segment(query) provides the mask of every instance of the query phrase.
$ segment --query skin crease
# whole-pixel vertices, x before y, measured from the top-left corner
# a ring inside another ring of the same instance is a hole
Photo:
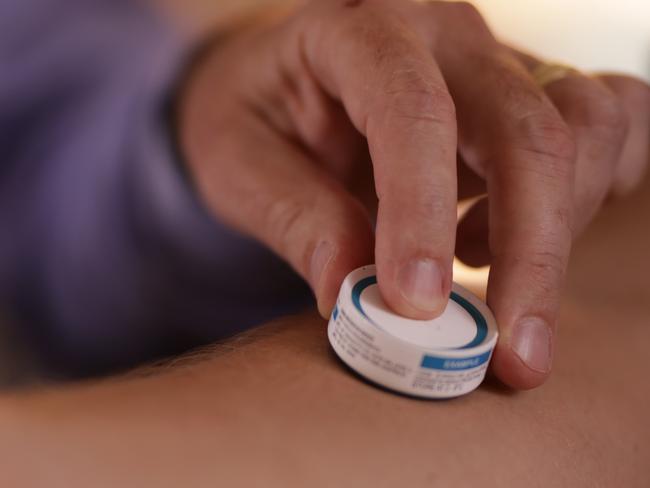
[[[649,485],[650,429],[647,412],[650,395],[647,379],[648,310],[648,228],[643,223],[650,210],[650,183],[648,179],[630,199],[608,205],[578,242],[569,271],[553,377],[540,389],[519,394],[490,381],[470,396],[447,402],[423,402],[389,394],[364,384],[343,369],[328,349],[323,320],[314,313],[283,319],[243,337],[237,337],[192,359],[177,359],[165,367],[126,377],[60,388],[42,388],[0,396],[0,485],[13,487],[274,486],[284,487],[355,486],[450,486],[611,487],[644,488]],[[620,76],[602,76],[602,80],[627,109],[629,128],[620,161],[615,163],[613,194],[627,193],[639,183],[648,157],[648,93],[644,84]],[[459,195],[476,194],[485,182],[466,170],[478,151],[468,142],[460,157]],[[457,251],[481,240],[465,243],[461,233],[470,228],[481,234],[489,208],[461,221]],[[572,99],[579,90],[559,81],[548,88],[555,100]],[[574,120],[594,112],[581,105],[560,109]],[[364,174],[367,166],[349,171],[342,156],[339,168],[330,170],[344,180],[347,174]],[[206,12],[227,2],[204,2],[199,25],[212,24]],[[354,176],[344,187],[358,195],[367,187]],[[171,6],[189,15],[190,3],[178,2]],[[580,187],[608,187],[598,179]],[[253,148],[255,156],[263,158],[266,151]],[[591,205],[598,206],[603,195],[596,195]],[[347,120],[339,111],[336,125]],[[229,150],[243,152],[240,145]]]
[[[640,192],[607,208],[579,240],[568,276],[566,298],[560,317],[563,326],[554,374],[542,388],[528,392],[512,392],[490,379],[471,395],[448,401],[420,401],[387,393],[362,382],[341,366],[326,343],[325,324],[315,311],[282,320],[165,365],[98,382],[0,395],[0,464],[3,486],[68,488],[213,486],[284,487],[376,486],[453,487],[457,486],[590,488],[595,487],[646,488],[650,482],[650,423],[647,412],[650,395],[647,379],[647,346],[650,341],[647,249],[650,244],[650,229],[638,224],[650,211],[650,180],[646,180]]]
[[[537,86],[529,72],[541,61],[497,42],[474,7],[464,3],[375,0],[341,2],[302,2],[280,14],[251,17],[207,49],[188,78],[178,103],[180,140],[199,195],[217,218],[263,242],[285,259],[312,285],[322,316],[328,316],[344,276],[358,266],[376,261],[381,295],[398,312],[414,318],[430,318],[441,311],[449,292],[453,252],[477,264],[492,264],[487,298],[500,326],[500,339],[492,364],[495,374],[510,387],[526,389],[541,385],[549,376],[556,333],[556,322],[572,241],[588,224],[608,196],[637,185],[648,163],[650,92],[646,84],[623,76],[592,76],[576,72],[543,88]],[[458,196],[474,196],[478,190],[488,196],[461,221],[456,240],[456,205]]]

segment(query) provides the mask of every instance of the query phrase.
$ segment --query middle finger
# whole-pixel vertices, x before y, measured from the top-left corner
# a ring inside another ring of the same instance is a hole
[[[459,130],[459,152],[467,164],[486,179],[489,199],[490,247],[493,262],[488,290],[488,300],[499,322],[501,334],[493,361],[493,369],[502,380],[513,387],[526,388],[537,386],[544,381],[550,370],[557,312],[573,235],[575,141],[572,132],[553,103],[518,60],[484,29],[473,29],[484,33],[460,44],[455,31],[440,33],[434,43],[434,54],[438,60],[456,105]],[[449,16],[468,16],[467,11],[449,4]],[[446,22],[458,29],[459,21]]]

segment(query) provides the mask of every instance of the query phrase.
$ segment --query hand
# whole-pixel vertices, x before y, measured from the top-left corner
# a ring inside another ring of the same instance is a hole
[[[432,318],[444,310],[451,286],[458,194],[485,190],[489,198],[470,212],[460,227],[460,236],[469,235],[490,217],[488,260],[492,263],[488,299],[502,332],[492,365],[499,378],[515,388],[539,386],[549,374],[560,294],[573,236],[592,216],[610,189],[626,189],[637,181],[648,155],[648,88],[639,82],[617,78],[594,79],[577,74],[541,89],[529,74],[533,60],[497,42],[476,10],[467,3],[430,2],[426,4],[400,0],[339,0],[302,2],[300,7],[281,17],[252,19],[210,46],[189,77],[180,102],[180,134],[189,170],[205,203],[220,220],[262,241],[285,259],[312,285],[322,315],[329,315],[344,276],[357,266],[377,262],[379,287],[385,300],[398,312],[414,318]],[[459,255],[472,248],[459,241]],[[626,111],[626,103],[634,110],[631,118]]]

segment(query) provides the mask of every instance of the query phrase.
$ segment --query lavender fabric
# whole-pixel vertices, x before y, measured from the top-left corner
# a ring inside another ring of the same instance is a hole
[[[294,312],[312,302],[308,288],[284,263],[255,242],[221,226],[200,205],[174,157],[164,107],[189,48],[168,24],[135,0],[1,0],[0,9],[0,297],[19,319],[20,331],[51,364],[64,371],[91,372],[126,366],[171,350],[223,338],[282,314]]]

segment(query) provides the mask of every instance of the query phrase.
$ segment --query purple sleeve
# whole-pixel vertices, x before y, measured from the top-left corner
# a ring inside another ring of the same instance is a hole
[[[131,0],[8,0],[0,5],[0,149],[0,296],[13,307],[27,336],[63,368],[102,369],[130,364],[163,352],[165,347],[212,341],[305,306],[311,299],[305,284],[281,261],[256,243],[217,224],[200,205],[174,159],[167,132],[164,111],[165,102],[186,48],[175,32],[151,11]]]

